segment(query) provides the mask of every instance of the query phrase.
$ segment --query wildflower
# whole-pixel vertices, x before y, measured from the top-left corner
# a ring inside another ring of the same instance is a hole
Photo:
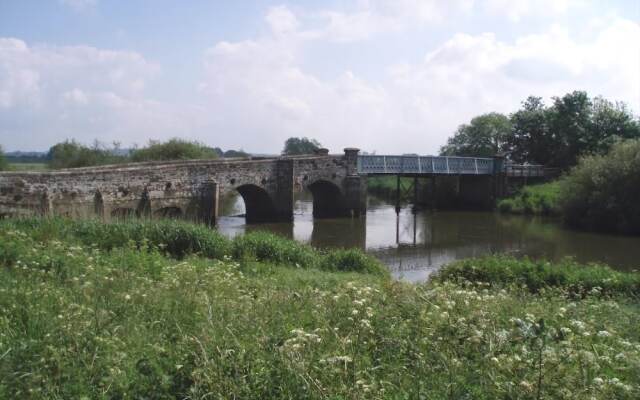
[[[612,335],[608,331],[604,330],[600,331],[597,334],[598,337],[603,337],[603,338],[607,337],[611,337]]]
[[[604,384],[604,380],[602,378],[598,377],[597,377],[593,379],[593,383],[599,386],[600,386]]]

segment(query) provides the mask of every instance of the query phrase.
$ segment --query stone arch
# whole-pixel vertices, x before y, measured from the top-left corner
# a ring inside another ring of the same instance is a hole
[[[245,218],[247,223],[266,222],[276,221],[278,216],[276,208],[272,198],[266,190],[256,185],[250,184],[246,184],[238,187],[236,189],[243,199],[246,211]]]
[[[137,214],[135,209],[134,208],[124,207],[120,207],[113,209],[110,214],[111,218],[112,219],[120,220],[124,220],[133,218],[137,217]]]
[[[314,218],[327,218],[348,216],[349,212],[345,204],[346,203],[345,198],[340,188],[335,183],[325,180],[318,180],[307,186],[313,196],[313,214]]]
[[[180,219],[185,215],[180,207],[172,206],[167,207],[159,208],[153,212],[153,216],[159,218]]]

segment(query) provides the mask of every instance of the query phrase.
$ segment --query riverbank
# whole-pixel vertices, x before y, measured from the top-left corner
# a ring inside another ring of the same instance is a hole
[[[106,225],[84,222],[26,220],[0,222],[0,398],[58,398],[137,397],[153,393],[158,397],[200,398],[208,393],[238,398],[529,398],[636,398],[640,392],[640,379],[636,373],[640,360],[638,274],[624,274],[597,267],[588,275],[554,273],[566,268],[530,262],[514,270],[515,259],[493,257],[454,264],[425,285],[413,285],[392,281],[385,275],[352,266],[362,261],[318,260],[328,255],[316,252],[298,259],[299,244],[290,241],[243,238],[233,241],[209,240],[179,223],[177,232],[140,223]],[[364,272],[336,272],[344,269]]]

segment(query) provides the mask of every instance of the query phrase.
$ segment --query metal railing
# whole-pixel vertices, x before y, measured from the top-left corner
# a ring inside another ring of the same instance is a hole
[[[359,155],[357,162],[358,173],[368,175],[388,174],[392,175],[403,174],[413,174],[417,175],[426,174],[473,175],[491,175],[501,172],[510,177],[545,177],[545,169],[543,165],[506,163],[502,165],[498,160],[491,158],[444,156],[423,156],[405,155],[401,156],[383,155]]]
[[[494,173],[494,160],[490,158],[456,157],[450,156],[399,156],[377,155],[362,155],[358,157],[358,172],[362,174],[457,174],[489,175]]]

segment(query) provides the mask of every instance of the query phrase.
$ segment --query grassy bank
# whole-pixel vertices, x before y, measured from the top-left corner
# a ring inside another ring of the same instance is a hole
[[[500,212],[507,213],[535,215],[558,215],[560,212],[560,182],[556,181],[543,184],[529,186],[525,186],[518,191],[513,197],[500,200],[497,204],[497,208]]]
[[[607,270],[588,278],[571,269],[569,281],[539,277],[546,285],[532,287],[508,275],[516,260],[489,258],[452,266],[426,285],[403,284],[374,273],[336,272],[327,270],[349,270],[361,259],[359,253],[346,252],[323,254],[290,242],[251,236],[227,242],[216,235],[206,238],[199,227],[160,225],[134,223],[107,225],[83,222],[25,220],[0,222],[0,398],[258,398],[331,398],[335,399],[388,398],[632,399],[640,396],[640,309],[633,286],[605,286],[609,279],[631,281],[637,277]],[[608,290],[592,289],[574,293],[572,283],[587,280]],[[526,265],[514,275],[538,268]],[[485,271],[483,275],[468,275],[470,271]]]

